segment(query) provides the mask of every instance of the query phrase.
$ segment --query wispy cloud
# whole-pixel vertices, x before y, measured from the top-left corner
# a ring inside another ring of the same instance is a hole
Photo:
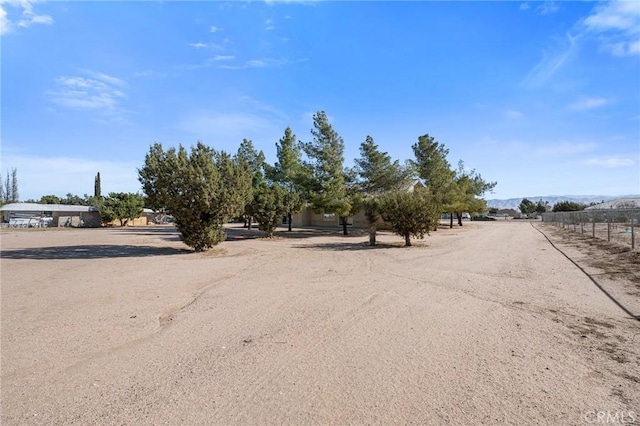
[[[585,97],[578,100],[570,105],[569,104],[569,108],[575,110],[589,110],[605,106],[606,105],[611,104],[615,101],[609,98],[595,97],[588,97],[590,98]]]
[[[520,10],[526,10],[530,9],[530,5],[529,4],[525,2],[526,3],[521,3],[519,7]]]
[[[216,33],[217,32],[222,31],[222,28],[215,26],[211,26],[210,28],[210,32],[212,33]]]
[[[556,12],[560,9],[559,8],[558,4],[554,1],[545,1],[535,9],[537,14],[544,15],[551,14]]]
[[[51,25],[55,22],[50,15],[42,14],[36,14],[34,10],[34,5],[40,1],[38,0],[0,0],[0,35],[7,34],[17,27],[26,28],[32,25],[39,24]],[[20,12],[20,17],[17,21],[10,19],[8,10],[5,6],[9,6],[13,10]]]
[[[195,43],[188,43],[188,45],[198,49],[205,48],[209,46],[205,43],[199,42]]]
[[[591,14],[580,22],[578,26],[587,33],[597,35],[603,49],[617,56],[640,55],[640,3],[636,1],[613,1],[598,5],[593,10]]]
[[[121,89],[127,85],[123,80],[106,74],[88,70],[80,70],[80,76],[63,76],[56,79],[56,89],[45,93],[53,103],[63,107],[79,110],[91,110],[96,111],[105,116],[109,116],[114,121],[123,121],[124,110],[120,102],[127,97]]]
[[[265,22],[265,30],[269,31],[275,29],[275,26],[272,19],[267,19]]]
[[[603,157],[587,159],[585,162],[586,165],[596,166],[608,168],[616,168],[633,166],[636,162],[631,158],[619,156],[611,156],[609,157]]]
[[[564,39],[558,40],[555,47],[548,52],[543,52],[543,57],[531,70],[521,84],[526,88],[538,88],[542,86],[573,58],[577,50],[577,39],[568,32]]]
[[[596,144],[589,142],[557,142],[551,144],[543,145],[537,144],[531,151],[532,154],[537,157],[551,157],[556,158],[562,156],[571,156],[586,153],[592,151],[596,148]]]
[[[512,119],[519,119],[524,117],[524,114],[521,112],[517,110],[513,109],[507,109],[504,113],[507,118]]]
[[[215,61],[227,61],[234,60],[235,58],[235,56],[231,55],[218,55],[212,58]]]
[[[236,64],[226,64],[218,66],[218,68],[225,69],[233,70],[237,70],[255,68],[259,68],[274,67],[286,65],[294,63],[303,62],[308,59],[290,60],[282,58],[278,59],[270,58],[264,58],[262,59],[256,59],[248,60],[242,63]]]

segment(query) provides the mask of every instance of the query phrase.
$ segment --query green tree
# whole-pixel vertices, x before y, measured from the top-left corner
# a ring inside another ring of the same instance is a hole
[[[7,171],[7,173],[4,188],[4,195],[3,202],[6,203],[12,203],[13,201],[11,179],[9,171]]]
[[[387,152],[381,152],[371,136],[367,136],[360,146],[360,158],[355,159],[355,194],[360,194],[363,198],[361,204],[364,210],[368,225],[369,235],[369,243],[372,247],[376,242],[377,225],[380,218],[379,209],[380,205],[379,197],[391,191],[407,190],[411,179],[410,171],[400,165],[399,161],[393,161]]]
[[[69,205],[86,205],[86,199],[81,197],[80,196],[69,193],[67,193],[65,198],[61,198],[60,200],[60,204]]]
[[[18,187],[17,170],[16,168],[12,168],[11,177],[11,203],[15,203],[19,202],[19,191]]]
[[[252,192],[254,196],[266,183],[264,173],[265,166],[266,166],[264,153],[255,149],[251,140],[243,139],[237,152],[237,159],[245,164],[251,172],[252,176]],[[251,229],[253,212],[251,211],[252,205],[250,199],[244,209],[245,226]]]
[[[44,204],[61,204],[61,199],[55,195],[45,195],[40,198],[39,203]]]
[[[437,225],[446,204],[451,202],[455,173],[451,168],[447,158],[449,151],[444,145],[438,142],[432,137],[427,134],[419,137],[417,143],[412,146],[415,157],[411,162],[431,197],[434,207],[432,210],[433,218],[434,230],[437,230]]]
[[[540,198],[536,204],[536,212],[539,214],[545,213],[547,210],[549,206],[549,203],[546,201],[544,201],[541,199]]]
[[[536,203],[526,198],[524,198],[521,202],[518,208],[519,208],[520,212],[524,214],[531,214],[536,212]]]
[[[251,199],[252,177],[251,171],[246,163],[223,152],[217,152],[198,141],[189,154],[182,145],[177,149],[171,148],[165,152],[161,144],[153,144],[145,158],[145,164],[138,172],[140,182],[147,197],[148,205],[155,209],[167,211],[175,217],[176,226],[184,243],[198,251],[207,250],[225,239],[223,226],[230,218],[240,215],[245,207]]]
[[[251,211],[258,223],[258,229],[264,232],[267,237],[272,237],[274,231],[282,218],[289,210],[290,206],[288,200],[289,192],[276,183],[269,185],[265,185],[257,189],[254,195],[251,205]]]
[[[267,174],[270,180],[278,184],[287,191],[287,199],[286,203],[288,207],[286,212],[288,227],[288,231],[292,231],[292,215],[302,210],[304,204],[303,191],[303,187],[305,179],[305,170],[302,163],[301,155],[301,151],[295,136],[290,127],[286,127],[283,137],[276,143],[277,161]]]
[[[103,222],[109,222],[115,220],[120,220],[120,226],[126,226],[129,220],[132,220],[138,217],[143,213],[144,203],[143,197],[139,194],[131,193],[121,193],[111,192],[103,201],[100,210],[101,217]]]
[[[458,164],[458,169],[456,173],[451,187],[452,189],[448,198],[448,203],[444,209],[450,213],[450,228],[452,225],[454,212],[457,217],[458,225],[463,227],[462,214],[465,212],[472,214],[481,213],[486,209],[486,201],[482,198],[485,193],[493,190],[497,183],[485,181],[480,174],[473,169],[470,171],[465,170],[464,163],[461,159]]]
[[[102,197],[101,192],[101,181],[100,172],[98,172],[95,178],[94,187],[94,197],[95,199],[99,199]]]
[[[302,143],[301,147],[308,159],[305,163],[307,174],[306,187],[310,202],[314,210],[337,214],[343,227],[343,234],[347,236],[347,217],[353,208],[349,198],[345,181],[344,158],[344,141],[332,127],[324,111],[320,111],[313,115],[314,127],[311,131],[313,138],[312,142]]]
[[[579,211],[583,210],[587,207],[585,204],[576,202],[566,201],[562,201],[557,203],[553,206],[552,212],[574,211]]]
[[[403,191],[398,191],[390,193],[381,197],[379,201],[379,208],[382,218],[391,225],[394,233],[401,236],[405,239],[405,246],[411,246],[411,237],[423,238],[425,234],[428,235],[430,230],[437,224],[434,221],[434,211],[437,207],[432,198],[433,197],[426,189],[417,186],[413,191],[409,192]]]

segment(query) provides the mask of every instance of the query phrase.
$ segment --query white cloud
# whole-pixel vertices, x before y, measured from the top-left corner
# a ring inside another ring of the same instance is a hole
[[[567,63],[574,57],[577,51],[577,40],[571,34],[567,33],[565,38],[556,42],[557,46],[550,52],[543,52],[543,57],[531,70],[521,84],[528,88],[537,88],[542,86],[562,68]]]
[[[120,89],[126,85],[123,80],[106,74],[87,70],[81,70],[82,76],[63,76],[56,79],[56,89],[45,93],[53,103],[68,108],[80,110],[92,110],[108,117],[110,121],[119,122],[124,122],[124,110],[121,105],[122,100],[126,98],[125,93]]]
[[[505,112],[506,117],[512,119],[519,119],[524,117],[524,114],[521,112],[517,110],[513,109],[507,109]]]
[[[519,7],[520,10],[526,10],[530,9],[530,7],[528,3],[521,3]]]
[[[236,70],[252,68],[260,68],[273,67],[291,64],[301,62],[307,61],[307,59],[292,60],[284,59],[262,58],[264,59],[252,59],[240,64],[226,64],[218,66],[218,68],[225,69]]]
[[[34,11],[34,5],[40,1],[38,0],[0,0],[0,35],[8,33],[13,30],[16,26],[20,28],[26,28],[35,24],[41,24],[50,25],[54,23],[53,19],[50,15],[40,14],[36,14]],[[22,12],[20,13],[21,19],[18,19],[15,24],[9,17],[9,13],[5,7],[5,5]]]
[[[196,42],[198,43],[188,43],[188,45],[194,47],[198,49],[203,48],[209,47],[208,46],[208,45],[204,43],[200,42]]]
[[[594,166],[598,166],[608,168],[614,168],[634,166],[635,162],[633,159],[619,156],[612,156],[610,157],[606,157],[592,158],[585,161],[585,164]]]
[[[237,149],[237,145],[244,137],[253,140],[260,149],[271,149],[273,141],[277,141],[286,124],[272,114],[248,107],[238,109],[234,112],[218,111],[200,111],[192,112],[178,123],[178,129],[221,149],[229,151]]]
[[[574,155],[593,151],[596,147],[596,143],[568,142],[558,142],[545,145],[540,144],[535,146],[531,151],[534,156],[541,157],[552,157],[554,158]]]
[[[275,25],[273,24],[273,20],[271,19],[267,19],[265,22],[265,30],[270,31],[268,30],[273,30],[275,29]]]
[[[214,61],[227,61],[235,59],[235,56],[231,55],[218,55],[213,58]]]
[[[210,31],[211,33],[215,33],[223,30],[221,29],[223,28],[215,27],[217,26],[212,26],[210,27]]]
[[[570,109],[579,110],[589,110],[597,108],[613,103],[613,99],[598,97],[593,97],[591,98],[583,98],[573,103],[569,107]]]
[[[593,34],[597,35],[603,49],[617,56],[640,55],[640,2],[634,1],[613,1],[598,5],[593,10],[591,14],[580,22],[579,27],[587,33]]]
[[[545,15],[554,13],[559,10],[559,8],[558,4],[554,1],[546,1],[540,5],[536,8],[536,13],[540,14],[541,15]]]

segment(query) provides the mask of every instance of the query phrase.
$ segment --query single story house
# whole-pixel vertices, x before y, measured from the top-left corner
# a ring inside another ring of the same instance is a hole
[[[101,224],[100,214],[97,208],[92,206],[53,204],[25,203],[10,203],[0,207],[0,211],[2,214],[2,222],[10,227],[99,227]]]

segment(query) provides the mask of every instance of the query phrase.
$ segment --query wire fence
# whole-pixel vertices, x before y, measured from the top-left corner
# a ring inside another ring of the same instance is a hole
[[[632,209],[595,209],[573,212],[551,212],[542,214],[542,221],[569,230],[596,238],[629,246],[633,249],[638,249],[638,231],[640,231],[640,208]]]

